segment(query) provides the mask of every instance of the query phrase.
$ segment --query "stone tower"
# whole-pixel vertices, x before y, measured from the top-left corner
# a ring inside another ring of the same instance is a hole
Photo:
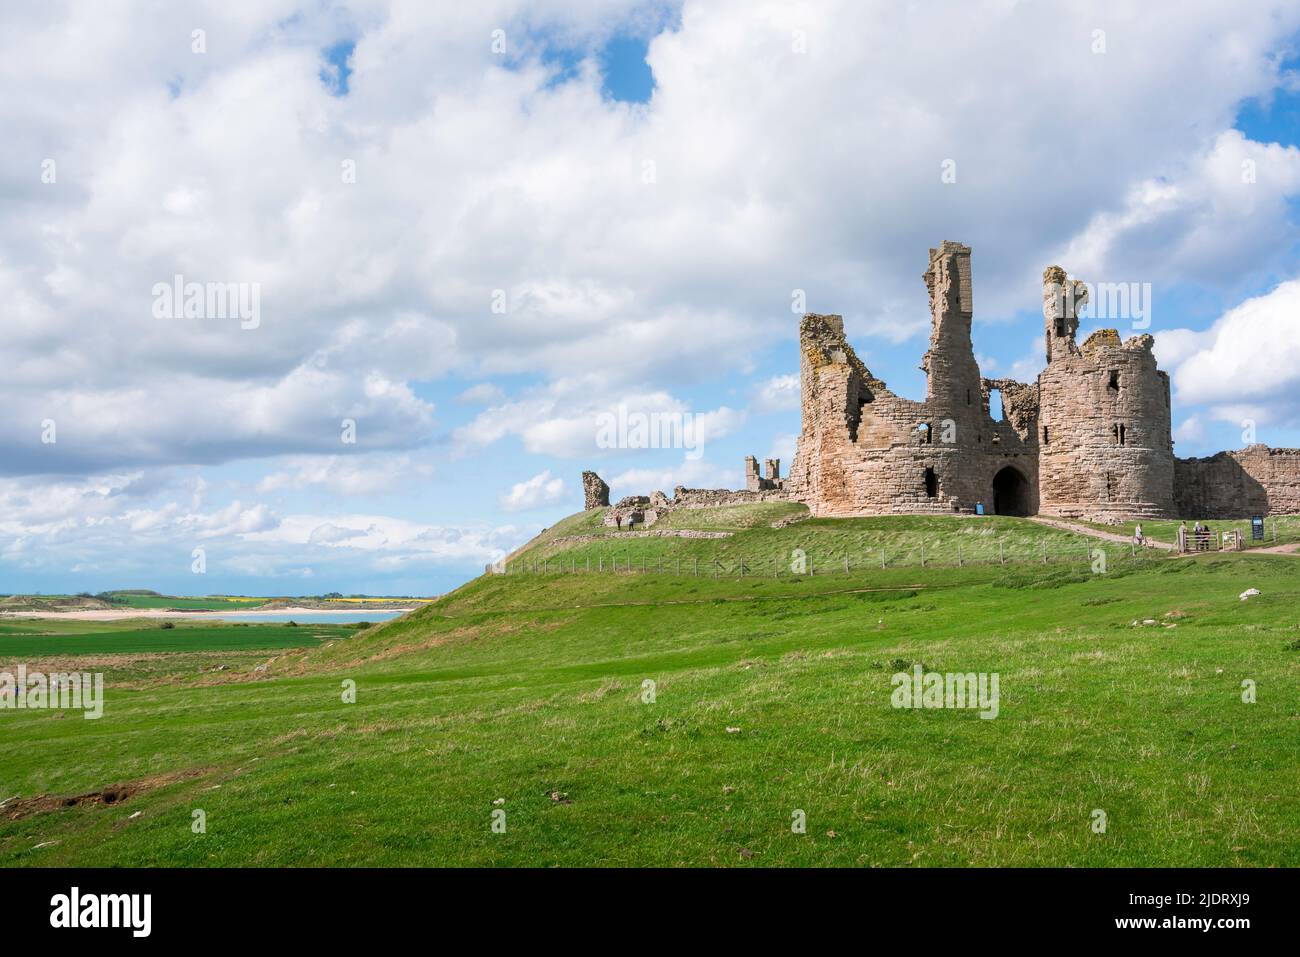
[[[1049,267],[1044,274],[1044,317],[1048,364],[1039,377],[1039,509],[1043,514],[1095,518],[1160,517],[1174,516],[1174,463],[1168,374],[1157,369],[1150,335],[1138,335],[1122,343],[1116,329],[1100,329],[1079,346],[1076,341],[1078,313],[1088,298],[1084,283],[1068,279],[1060,266]]]
[[[757,457],[745,457],[745,491],[676,489],[672,503],[630,498],[619,504],[650,509],[782,500],[802,501],[814,515],[944,514],[1052,515],[1102,520],[1160,517],[1233,518],[1272,513],[1300,514],[1300,449],[1275,449],[1259,445],[1206,458],[1174,459],[1171,427],[1169,376],[1157,368],[1149,334],[1122,341],[1115,329],[1102,329],[1078,345],[1079,312],[1088,300],[1088,286],[1054,265],[1042,276],[1046,366],[1035,383],[981,376],[972,348],[971,248],[948,240],[930,251],[925,280],[931,313],[931,337],[922,365],[928,381],[924,402],[898,396],[867,368],[846,339],[842,316],[808,313],[799,322],[801,429],[790,474],[781,480],[779,461],[768,458],[761,476]],[[588,509],[608,502],[608,491],[593,473],[583,474]]]
[[[1035,455],[1036,389],[1016,383],[993,383],[981,378],[971,342],[972,305],[970,247],[947,241],[932,249],[924,276],[931,312],[931,343],[921,366],[927,375],[927,397],[919,403],[896,395],[863,364],[845,338],[841,316],[807,314],[800,323],[800,378],[803,425],[786,489],[819,515],[861,514],[865,511],[904,513],[944,513],[1000,510],[1007,514],[1030,514],[1037,509],[1037,472]],[[989,416],[989,389],[1011,390],[1010,412],[996,421]]]

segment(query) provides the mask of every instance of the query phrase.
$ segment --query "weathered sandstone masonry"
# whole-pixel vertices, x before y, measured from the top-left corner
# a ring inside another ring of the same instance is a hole
[[[1138,335],[1122,343],[1117,331],[1108,328],[1094,333],[1081,347],[1076,344],[1077,310],[1086,300],[1086,290],[1075,288],[1073,296],[1059,293],[1067,282],[1063,268],[1051,266],[1044,274],[1044,308],[1047,366],[1039,376],[1039,454],[1040,512],[1051,515],[1107,519],[1174,516],[1174,458],[1171,431],[1170,389],[1168,374],[1157,369],[1150,335]]]
[[[648,524],[672,508],[771,500],[803,501],[815,515],[986,513],[1018,515],[1040,514],[1108,521],[1137,517],[1235,518],[1264,513],[1300,513],[1300,452],[1259,445],[1202,459],[1176,459],[1172,437],[1169,375],[1158,369],[1149,334],[1122,340],[1116,330],[1103,328],[1078,345],[1079,310],[1087,299],[1087,286],[1053,265],[1042,276],[1046,366],[1033,384],[982,377],[972,349],[973,300],[970,247],[947,241],[931,250],[924,278],[931,311],[931,340],[921,366],[928,379],[924,402],[898,397],[866,367],[846,341],[841,316],[808,314],[800,322],[800,376],[802,427],[791,472],[782,480],[777,459],[767,459],[763,476],[754,457],[744,459],[745,491],[676,489],[672,500],[662,494],[624,499],[604,517],[607,525],[631,515]],[[999,417],[990,414],[994,393],[1002,399]]]
[[[584,493],[584,511],[609,506],[609,486],[593,471],[588,470],[582,473],[582,481]]]
[[[921,367],[927,374],[927,397],[921,402],[900,398],[868,370],[845,339],[841,316],[808,314],[800,326],[800,372],[803,425],[786,489],[818,515],[973,512],[981,502],[987,512],[1027,515],[1038,511],[1036,418],[1037,390],[1008,380],[983,380],[970,344],[973,306],[969,247],[949,241],[930,251],[929,267],[923,277],[929,294],[932,318],[930,345]],[[989,413],[991,393],[996,389],[1003,393],[1003,415],[995,421]]]
[[[1176,510],[1180,516],[1241,517],[1257,514],[1300,514],[1300,449],[1274,449],[1258,444],[1239,451],[1221,452],[1209,458],[1176,459],[1174,477]]]

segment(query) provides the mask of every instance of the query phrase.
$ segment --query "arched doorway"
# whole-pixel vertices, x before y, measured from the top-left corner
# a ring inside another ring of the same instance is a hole
[[[995,514],[1015,516],[1027,516],[1031,514],[1030,487],[1028,482],[1019,470],[1010,465],[1000,470],[993,479],[993,501]]]

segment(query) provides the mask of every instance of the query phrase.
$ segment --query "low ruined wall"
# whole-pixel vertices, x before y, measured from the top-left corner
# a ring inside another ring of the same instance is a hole
[[[1261,444],[1240,451],[1222,452],[1207,458],[1177,459],[1175,463],[1175,496],[1179,515],[1183,517],[1224,519],[1245,518],[1257,514],[1300,514],[1300,449],[1271,449]]]
[[[759,491],[716,489],[690,489],[679,486],[674,491],[672,506],[676,508],[687,508],[710,507],[767,502],[789,501],[791,497],[789,493],[783,490]]]

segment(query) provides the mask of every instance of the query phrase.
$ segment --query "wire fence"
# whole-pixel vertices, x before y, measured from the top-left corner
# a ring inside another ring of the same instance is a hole
[[[740,577],[785,578],[832,574],[849,575],[890,568],[964,567],[969,566],[1079,564],[1092,568],[1116,560],[1134,560],[1151,556],[1152,549],[1129,544],[1097,541],[1066,546],[999,542],[980,547],[915,544],[911,546],[878,547],[855,552],[809,554],[798,550],[768,557],[685,558],[601,551],[598,555],[515,560],[486,565],[485,573],[503,575],[537,574],[666,574],[681,577]]]

